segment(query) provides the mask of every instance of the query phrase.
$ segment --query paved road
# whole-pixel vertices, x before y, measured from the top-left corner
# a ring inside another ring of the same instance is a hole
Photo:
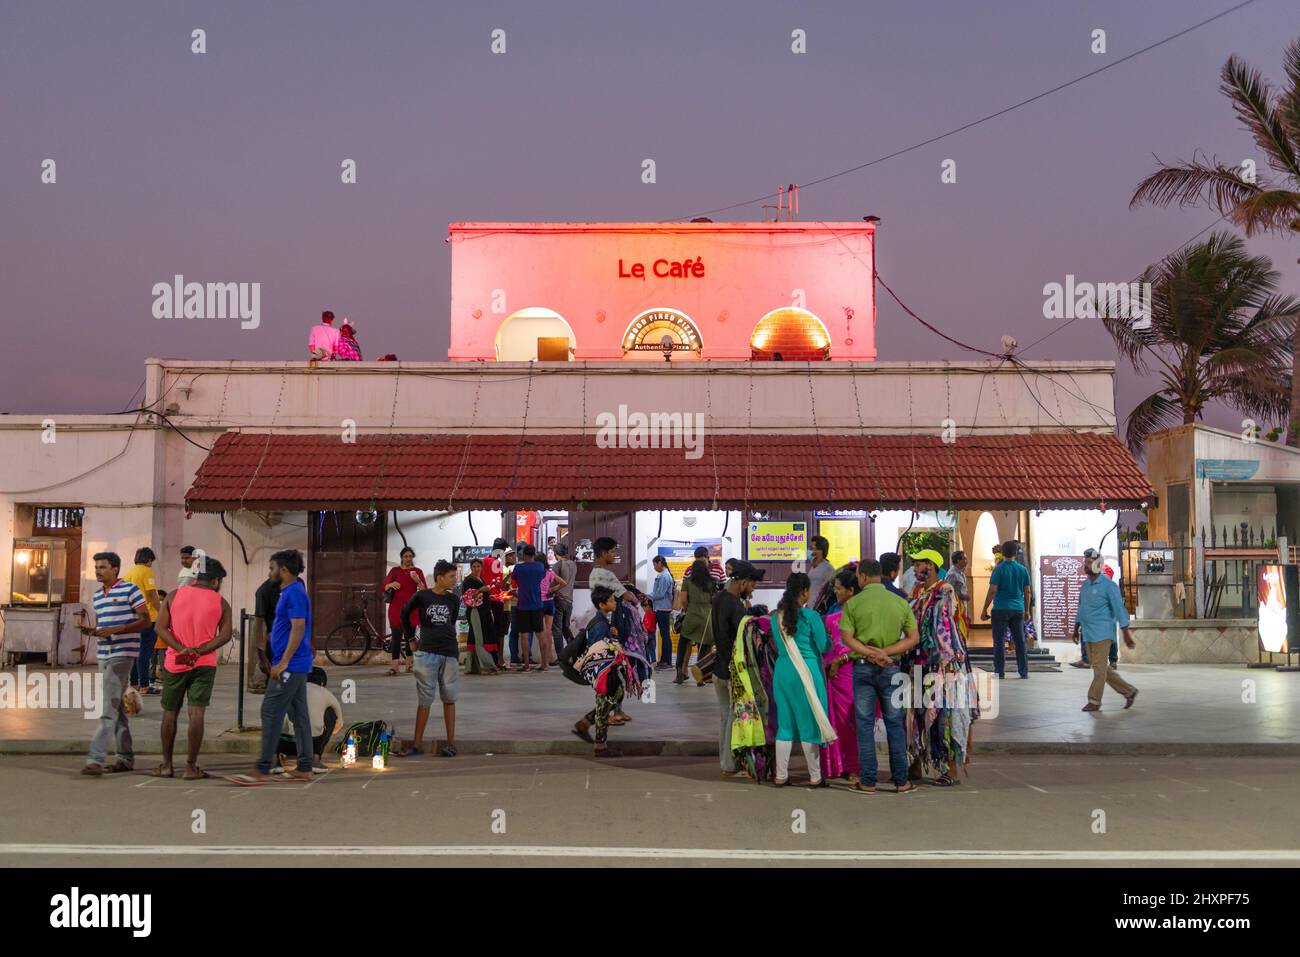
[[[79,759],[0,755],[0,866],[120,866],[124,864],[298,866],[336,865],[341,854],[358,864],[429,865],[699,864],[761,861],[775,864],[894,863],[1239,865],[1300,863],[1300,828],[1293,811],[1300,797],[1300,766],[1285,758],[1130,758],[1090,756],[990,757],[980,761],[968,782],[955,789],[926,788],[912,795],[863,795],[840,789],[774,788],[721,779],[712,760],[686,757],[625,758],[606,762],[563,756],[498,755],[408,759],[383,772],[335,769],[311,782],[244,790],[218,779],[193,783],[134,774],[88,779],[78,776]],[[228,758],[209,770],[235,772],[248,766]],[[1103,813],[1105,833],[1093,832]],[[199,818],[207,832],[193,832]]]

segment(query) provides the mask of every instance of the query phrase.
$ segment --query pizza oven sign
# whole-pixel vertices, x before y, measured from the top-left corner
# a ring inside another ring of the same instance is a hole
[[[634,278],[645,280],[648,274],[660,278],[670,278],[685,279],[690,278],[701,279],[705,278],[705,267],[701,257],[675,261],[677,260],[658,259],[651,263],[648,270],[644,262],[625,262],[621,257],[618,261],[618,278]]]

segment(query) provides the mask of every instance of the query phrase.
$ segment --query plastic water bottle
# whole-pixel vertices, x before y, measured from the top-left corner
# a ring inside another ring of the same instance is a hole
[[[372,759],[372,768],[375,770],[382,770],[386,767],[388,751],[388,733],[385,731],[381,733],[380,740],[374,752]]]
[[[344,768],[352,767],[356,764],[357,748],[354,734],[349,733],[345,743],[342,762]]]

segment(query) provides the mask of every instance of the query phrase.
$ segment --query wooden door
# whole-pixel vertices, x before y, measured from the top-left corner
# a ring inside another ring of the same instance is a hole
[[[308,512],[310,549],[306,572],[312,605],[314,638],[321,639],[345,620],[348,608],[360,608],[362,595],[368,596],[368,615],[371,622],[381,634],[387,631],[385,608],[380,597],[382,581],[386,572],[386,513],[379,513],[374,522],[368,526],[358,521],[356,511]]]

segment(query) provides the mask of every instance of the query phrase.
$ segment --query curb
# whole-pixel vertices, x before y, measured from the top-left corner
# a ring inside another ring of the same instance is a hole
[[[997,741],[975,743],[971,762],[976,765],[982,755],[1180,756],[1217,757],[1300,757],[1300,742],[1132,742],[1098,743]],[[591,745],[573,738],[550,740],[479,739],[458,741],[457,747],[460,754],[590,756]],[[681,741],[617,739],[617,747],[627,756],[703,757],[718,755],[717,744],[711,740]],[[85,754],[89,740],[43,739],[0,739],[0,755]],[[260,750],[260,735],[256,732],[225,732],[205,740],[202,753],[206,755],[254,755]],[[143,754],[161,753],[160,739],[139,738],[134,741],[136,752]],[[887,755],[887,747],[878,743],[877,753]],[[183,750],[184,738],[178,738],[177,745]],[[397,738],[398,745],[407,743]]]

